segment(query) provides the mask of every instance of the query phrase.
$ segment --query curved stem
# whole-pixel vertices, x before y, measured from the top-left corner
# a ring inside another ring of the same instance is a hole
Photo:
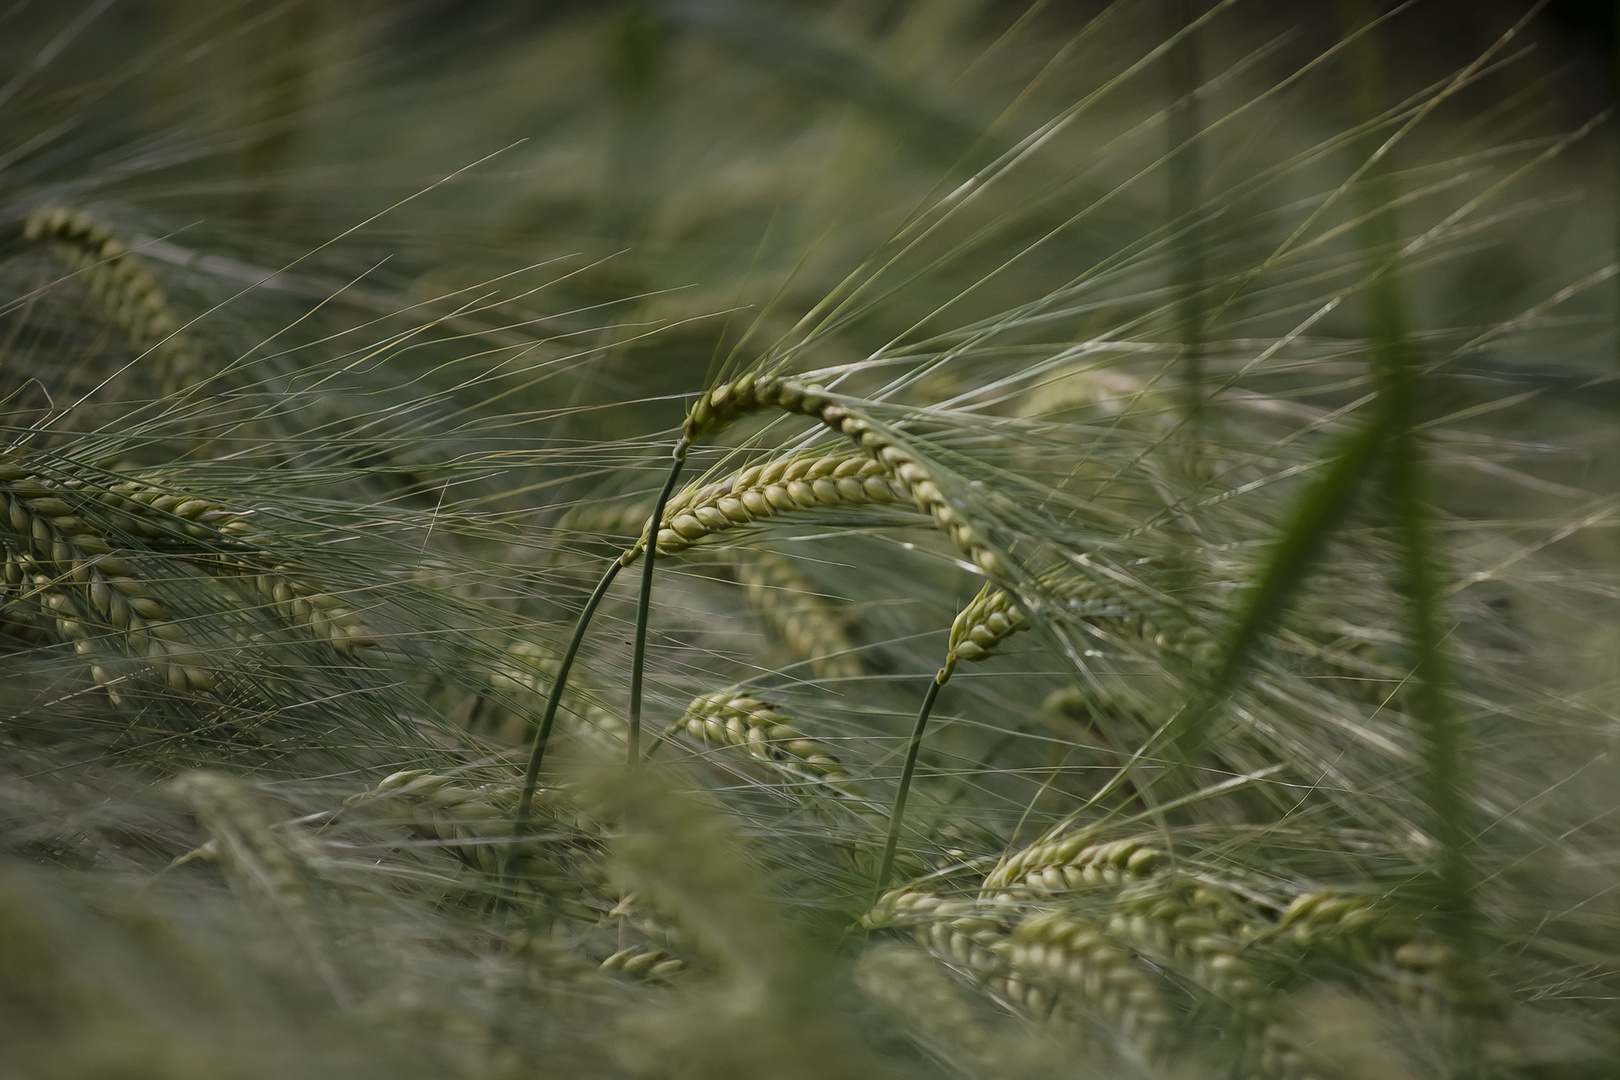
[[[610,565],[580,613],[571,638],[554,677],[542,718],[537,728],[526,768],[506,861],[508,869],[514,860],[517,843],[525,833],[537,784],[539,772],[568,676],[587,629],[601,600],[625,563],[616,558]]]
[[[645,650],[652,584],[657,552],[657,539],[667,503],[683,467],[689,443],[684,437],[676,445],[670,470],[655,504],[647,529],[643,570],[637,610],[631,674],[627,762],[632,768],[640,762],[641,713]]]
[[[955,664],[948,664],[939,670],[924,699],[912,731],[892,813],[876,885],[876,896],[881,897],[892,873],[899,833],[925,728],[939,692],[952,674]]]

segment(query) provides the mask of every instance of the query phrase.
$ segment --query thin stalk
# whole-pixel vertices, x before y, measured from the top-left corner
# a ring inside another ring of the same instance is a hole
[[[925,696],[911,734],[895,800],[892,811],[876,885],[876,896],[880,897],[887,887],[893,868],[900,829],[909,795],[909,791],[925,729],[939,692],[951,676],[954,665],[949,664],[938,671]]]
[[[579,615],[567,648],[561,660],[549,693],[544,713],[535,733],[513,824],[512,842],[508,849],[506,862],[508,869],[513,864],[517,843],[525,833],[541,766],[555,719],[571,668],[595,611],[624,564],[623,560],[615,559],[609,566]]]
[[[669,473],[654,506],[646,534],[645,557],[637,610],[632,662],[627,755],[627,764],[633,768],[640,763],[641,714],[646,641],[654,567],[656,560],[658,534],[667,503],[682,470],[689,445],[688,439],[683,438],[676,444]]]

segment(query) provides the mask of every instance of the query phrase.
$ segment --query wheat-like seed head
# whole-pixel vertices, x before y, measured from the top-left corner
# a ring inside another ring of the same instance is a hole
[[[945,496],[926,466],[859,412],[859,406],[832,401],[823,388],[769,375],[747,375],[705,393],[690,411],[682,433],[689,442],[714,433],[750,412],[771,408],[814,418],[859,445],[868,457],[884,466],[912,499],[918,510],[930,516],[969,560],[991,578],[1004,579],[1010,575],[1003,555],[988,541],[981,528],[968,520]]]
[[[236,578],[264,600],[275,614],[290,625],[301,627],[347,656],[353,656],[353,649],[377,644],[359,615],[340,599],[302,579],[297,567],[277,562],[265,553],[276,547],[275,538],[260,531],[246,515],[212,499],[171,491],[133,479],[106,488],[80,484],[73,489],[103,506],[117,527],[131,535],[149,540],[171,540],[177,537],[213,542],[217,547],[194,557],[210,568]]]
[[[48,243],[61,260],[78,274],[90,296],[101,306],[109,321],[125,333],[134,349],[151,352],[161,365],[158,381],[165,396],[183,389],[198,378],[201,366],[191,342],[182,332],[182,323],[171,307],[161,286],[109,227],[79,209],[58,206],[42,208],[29,215],[24,224],[24,235],[31,241]]]
[[[1098,1011],[1148,1057],[1160,1057],[1172,1029],[1173,1015],[1154,981],[1139,964],[1129,944],[1115,939],[1106,929],[1063,908],[1031,913],[1015,927],[1005,949],[1012,978],[1047,987],[1056,994],[1060,1009],[1072,994],[1088,1008]]]
[[[90,627],[101,621],[118,632],[131,654],[146,659],[175,691],[212,691],[214,684],[201,655],[129,563],[113,554],[111,546],[82,519],[63,496],[74,497],[69,490],[35,480],[32,470],[16,462],[0,461],[0,507],[11,530],[4,543],[8,551],[6,579],[30,580],[42,591],[54,619],[83,656],[93,651]]]
[[[518,880],[559,898],[577,891],[577,879],[550,859],[543,845],[532,839],[511,843],[513,813],[520,788],[516,782],[469,783],[466,779],[422,770],[404,770],[387,776],[373,789],[349,798],[345,805],[370,809],[437,847],[445,848],[470,869],[494,877],[516,870]]]
[[[1139,837],[1100,843],[1092,842],[1087,834],[1080,833],[1041,840],[1008,857],[986,877],[983,888],[986,895],[1013,889],[1049,895],[1117,885],[1149,875],[1162,860],[1163,853]]]
[[[1254,1021],[1265,1021],[1273,1004],[1268,988],[1249,960],[1249,947],[1260,935],[1266,925],[1251,906],[1226,890],[1187,882],[1173,872],[1163,872],[1141,889],[1124,893],[1111,908],[1106,924],[1111,934],[1180,967],[1192,982],[1224,1007]]]
[[[843,614],[805,578],[793,561],[770,551],[739,552],[735,561],[736,575],[751,606],[767,620],[771,627],[796,655],[806,657],[815,677],[832,680],[852,679],[863,674],[863,667],[846,628]]]
[[[909,885],[887,892],[861,919],[861,925],[867,929],[896,928],[910,930],[917,941],[940,958],[985,980],[1007,974],[1005,947],[1011,927],[1021,914],[1019,906],[1000,898],[981,900],[943,897]]]
[[[1037,578],[1037,587],[1054,597],[1058,606],[1086,622],[1159,648],[1176,651],[1207,661],[1213,641],[1200,627],[1163,618],[1154,619],[1140,613],[1084,613],[1085,604],[1111,599],[1118,594],[1096,581],[1065,571],[1051,571]],[[951,627],[946,666],[952,669],[959,660],[976,661],[987,658],[1010,637],[1030,627],[1028,616],[1007,590],[989,582],[958,614]]]
[[[961,1056],[982,1070],[994,1066],[994,1058],[1007,1049],[963,993],[961,988],[933,957],[921,949],[895,944],[884,944],[867,949],[856,963],[856,985],[865,993],[895,1013],[932,1044],[945,1048],[951,1056]]]
[[[672,497],[666,507],[658,538],[658,553],[662,556],[675,554],[709,537],[785,514],[810,511],[888,504],[910,498],[907,489],[896,481],[883,464],[859,454],[827,452],[785,458],[744,468],[730,477],[711,484],[690,486]],[[624,556],[628,562],[646,547],[644,537]]]
[[[796,729],[789,718],[770,703],[756,697],[728,690],[695,698],[678,723],[679,729],[698,739],[741,748],[759,760],[788,765],[825,780],[846,780],[850,775],[837,758]]]

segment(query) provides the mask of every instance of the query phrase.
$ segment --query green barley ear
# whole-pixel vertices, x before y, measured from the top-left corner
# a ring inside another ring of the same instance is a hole
[[[157,279],[145,268],[113,229],[84,210],[53,205],[32,212],[24,222],[24,236],[32,241],[46,245],[78,276],[91,298],[100,306],[108,322],[125,334],[133,350],[149,355],[156,370],[154,381],[165,397],[181,391],[204,376],[203,363]]]
[[[76,651],[90,659],[98,682],[111,682],[105,668],[95,662],[99,641],[109,634],[133,657],[147,661],[174,692],[211,691],[215,682],[202,655],[152,589],[127,560],[116,555],[97,528],[76,513],[74,504],[83,502],[74,490],[37,480],[33,468],[12,459],[0,462],[0,510],[5,514],[0,541],[4,551],[6,582],[25,596],[38,596],[65,638],[75,642]]]
[[[921,949],[893,944],[881,944],[869,948],[856,960],[855,983],[864,993],[897,1018],[922,1044],[945,1062],[971,1074],[1016,1074],[1020,1065],[1017,1041],[1008,1033],[997,1029],[937,960]]]
[[[747,600],[793,655],[805,658],[814,677],[834,683],[859,677],[865,670],[847,628],[846,619],[831,599],[822,596],[817,586],[803,574],[793,560],[769,551],[739,551],[732,563]]]
[[[356,648],[371,647],[377,644],[358,613],[342,600],[305,579],[296,566],[279,561],[274,553],[279,545],[273,535],[265,533],[248,515],[214,500],[137,481],[125,481],[91,494],[116,515],[120,525],[140,538],[162,541],[181,533],[192,541],[210,541],[215,549],[197,560],[212,572],[241,582],[281,619],[325,641],[345,657],[352,657]]]
[[[312,894],[306,855],[301,855],[298,825],[289,826],[290,831],[275,830],[262,804],[245,783],[218,773],[201,770],[183,774],[171,783],[172,791],[187,803],[213,837],[219,859],[233,883],[270,908],[283,921],[303,949],[311,968],[339,1004],[347,1003],[354,995],[333,963]]]
[[[798,730],[787,715],[764,699],[733,689],[694,698],[677,725],[677,729],[700,741],[744,749],[755,758],[825,781],[846,781],[851,774],[831,753]]]
[[[825,451],[778,459],[742,469],[718,482],[693,484],[668,500],[658,534],[658,555],[673,555],[709,538],[785,515],[887,505],[910,500],[907,489],[892,476],[884,465],[861,454],[845,451]],[[644,549],[645,540],[638,540],[631,550],[632,559]]]
[[[654,768],[601,770],[586,777],[583,786],[595,803],[621,823],[611,853],[625,887],[648,896],[674,919],[714,974],[706,980],[684,979],[685,994],[672,1003],[625,1016],[617,1056],[633,1069],[648,1069],[673,1057],[700,1075],[770,1075],[803,1080],[888,1075],[890,1071],[872,1055],[836,1003],[838,998],[808,944],[786,921],[748,847],[726,819],[693,796],[672,791]]]
[[[873,460],[888,469],[922,513],[929,515],[964,556],[994,581],[1007,579],[1011,573],[1005,554],[989,540],[982,525],[970,520],[948,500],[926,465],[875,420],[865,415],[859,402],[832,396],[822,387],[772,375],[749,374],[704,393],[692,407],[683,426],[683,437],[693,441],[718,433],[744,415],[770,409],[812,417],[858,445]]]

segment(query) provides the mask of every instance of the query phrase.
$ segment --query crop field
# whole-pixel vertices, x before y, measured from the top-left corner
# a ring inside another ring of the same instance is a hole
[[[1384,1080],[1613,1077],[1620,1057],[1620,146],[1611,109],[1615,13],[1595,4],[1236,0],[601,0],[23,0],[0,14],[0,1080],[355,1078]]]

